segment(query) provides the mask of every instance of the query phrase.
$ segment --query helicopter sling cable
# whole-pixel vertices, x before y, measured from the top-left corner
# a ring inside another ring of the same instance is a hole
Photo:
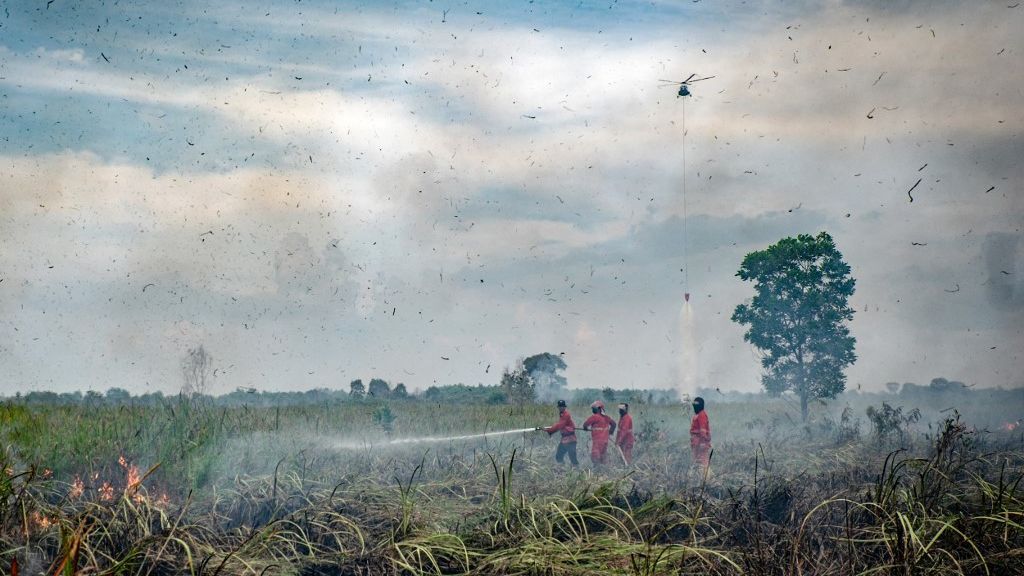
[[[696,74],[692,74],[682,82],[668,82],[679,85],[678,98],[682,98],[682,159],[681,201],[682,205],[684,296],[678,324],[680,346],[678,391],[681,398],[687,398],[696,391],[698,358],[698,349],[695,320],[690,301],[689,281],[688,238],[688,216],[686,192],[686,120],[685,97],[690,96],[689,83],[709,79],[714,76],[695,79]]]
[[[688,278],[689,267],[688,256],[688,247],[686,183],[686,145],[685,141],[686,133],[686,110],[685,105],[686,97],[691,96],[689,88],[690,84],[697,82],[714,78],[716,76],[708,76],[695,79],[696,72],[681,82],[677,81],[661,80],[664,84],[661,86],[674,85],[679,85],[677,97],[682,99],[682,118],[681,122],[682,130],[682,175],[681,198],[682,203],[683,251],[684,293],[684,301],[688,303],[690,298]]]
[[[688,235],[687,228],[688,224],[686,190],[686,145],[685,141],[686,135],[686,98],[682,98],[682,118],[681,122],[682,132],[682,151],[681,155],[682,167],[681,197],[682,209],[683,252],[684,288],[684,302],[688,304],[690,295],[688,280],[689,265],[688,258]],[[684,82],[680,89],[681,97],[686,85]],[[687,90],[686,95],[690,94]]]

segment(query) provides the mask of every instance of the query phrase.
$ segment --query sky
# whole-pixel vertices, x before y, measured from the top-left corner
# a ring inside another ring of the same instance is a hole
[[[729,316],[754,290],[735,276],[744,255],[787,236],[828,231],[852,269],[858,361],[848,369],[849,389],[880,390],[890,381],[921,383],[940,376],[983,387],[1021,387],[1024,344],[1024,65],[1024,7],[1005,1],[647,2],[87,2],[20,0],[0,6],[0,392],[99,390],[178,391],[185,352],[201,344],[215,359],[211,391],[346,388],[352,379],[379,377],[420,390],[435,384],[497,384],[503,369],[536,352],[564,354],[570,387],[673,388],[680,383],[682,293],[691,292],[699,386],[752,392],[760,387],[758,358]],[[664,81],[706,76],[684,100]]]

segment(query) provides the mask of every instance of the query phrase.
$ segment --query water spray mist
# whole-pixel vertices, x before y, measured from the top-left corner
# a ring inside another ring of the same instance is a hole
[[[681,399],[695,394],[697,384],[698,364],[698,347],[696,331],[696,323],[692,306],[688,298],[685,298],[679,316],[679,337],[680,347],[678,359],[679,363],[678,392]]]

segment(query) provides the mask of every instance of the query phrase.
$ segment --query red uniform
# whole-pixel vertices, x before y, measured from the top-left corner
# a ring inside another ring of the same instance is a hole
[[[570,413],[566,408],[560,415],[558,422],[552,426],[543,429],[550,434],[561,431],[561,444],[575,443],[577,440],[575,433],[575,426]]]
[[[593,464],[604,464],[606,460],[606,455],[610,434],[616,429],[616,424],[614,420],[605,414],[599,413],[591,416],[584,422],[583,429],[591,431],[592,435],[591,446],[591,456]]]
[[[633,425],[631,416],[628,413],[621,416],[616,433],[616,444],[621,450],[624,458],[627,465],[631,464],[632,460],[632,449],[634,444]]]
[[[551,435],[556,432],[561,432],[561,439],[555,454],[556,463],[562,464],[565,456],[568,456],[572,466],[578,466],[577,453],[576,449],[577,443],[577,439],[575,433],[575,426],[570,413],[567,409],[561,409],[559,420],[555,425],[543,429]]]
[[[709,463],[711,447],[711,435],[709,421],[706,411],[702,410],[693,416],[690,429],[692,458],[694,462],[702,466],[707,467]]]

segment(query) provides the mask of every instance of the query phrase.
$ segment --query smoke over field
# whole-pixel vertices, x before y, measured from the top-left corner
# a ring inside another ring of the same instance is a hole
[[[687,431],[692,413],[687,405],[631,403],[637,435],[633,464],[555,466],[552,457],[558,441],[533,427],[552,424],[558,416],[551,405],[498,406],[440,405],[422,400],[333,402],[317,406],[229,407],[204,398],[171,398],[160,403],[58,407],[7,401],[3,406],[4,480],[0,485],[0,539],[6,571],[16,559],[22,573],[136,571],[160,573],[281,574],[332,573],[407,574],[584,573],[612,565],[629,574],[666,574],[679,572],[781,574],[797,563],[810,573],[876,570],[945,573],[1008,573],[1024,543],[1024,534],[1014,527],[1024,505],[1016,486],[1024,477],[1024,438],[1019,427],[1020,393],[960,392],[922,404],[922,417],[910,419],[902,395],[847,396],[830,407],[815,408],[813,422],[801,425],[789,399],[707,397],[715,441],[711,477],[704,478],[691,469]],[[395,417],[388,432],[373,415],[387,405]],[[900,408],[885,421],[868,417],[885,405]],[[582,458],[590,445],[589,435],[578,429]],[[955,398],[964,414],[938,406]],[[900,529],[913,528],[915,540],[901,542]],[[570,405],[573,414],[584,414],[585,406]]]
[[[5,1],[0,27],[0,576],[657,575],[991,575],[1020,573],[1024,557],[1024,75],[1024,7],[1017,2],[927,0],[505,1],[238,0],[153,2]]]

